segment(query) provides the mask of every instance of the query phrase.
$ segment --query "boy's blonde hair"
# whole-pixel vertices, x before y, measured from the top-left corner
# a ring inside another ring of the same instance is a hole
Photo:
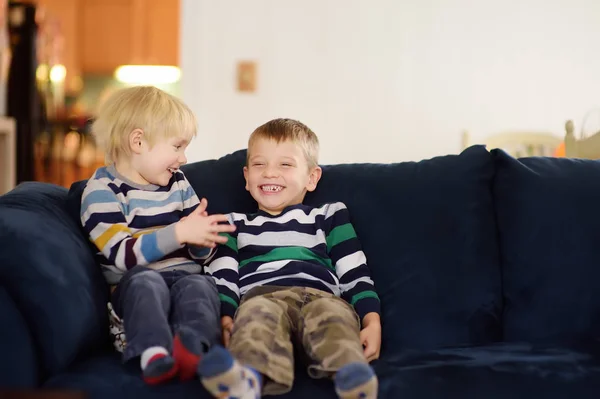
[[[180,137],[190,141],[197,133],[197,121],[195,116],[188,106],[181,100],[153,86],[135,86],[118,90],[107,97],[100,106],[92,126],[92,130],[97,142],[105,151],[106,162],[110,164],[115,162],[120,155],[130,156],[130,150],[128,142],[130,133],[136,129],[142,129],[145,138],[152,147],[158,140],[174,137]]]
[[[309,167],[310,168],[318,166],[319,142],[317,135],[312,130],[302,123],[296,120],[283,118],[274,119],[256,128],[249,138],[248,147],[247,162],[250,156],[250,150],[252,146],[257,140],[262,139],[273,140],[278,143],[287,141],[291,141],[300,146],[303,151]]]

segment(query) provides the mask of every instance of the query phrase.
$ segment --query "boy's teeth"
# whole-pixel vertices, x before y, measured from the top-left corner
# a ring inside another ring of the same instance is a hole
[[[262,186],[262,188],[264,191],[274,192],[279,191],[283,188],[281,186],[271,185],[266,185]]]

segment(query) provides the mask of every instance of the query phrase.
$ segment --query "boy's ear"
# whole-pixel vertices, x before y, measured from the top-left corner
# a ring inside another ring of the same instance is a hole
[[[248,178],[248,167],[246,166],[243,167],[243,171],[244,177],[246,182],[245,187],[246,190],[249,191]]]
[[[137,154],[141,153],[141,152],[143,145],[143,131],[140,129],[134,129],[129,135],[129,139],[128,141],[130,149],[133,153]]]
[[[321,167],[317,166],[310,171],[309,175],[309,179],[308,183],[306,187],[307,191],[311,192],[315,190],[320,179],[322,175],[322,171]]]

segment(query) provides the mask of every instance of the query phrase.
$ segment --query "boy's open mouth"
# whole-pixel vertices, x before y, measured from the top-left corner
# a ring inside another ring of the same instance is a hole
[[[258,187],[262,190],[262,191],[272,193],[281,191],[284,187],[279,185],[262,185]]]

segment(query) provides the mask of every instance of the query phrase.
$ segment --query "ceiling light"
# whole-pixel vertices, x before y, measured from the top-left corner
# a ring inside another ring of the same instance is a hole
[[[120,82],[128,84],[164,84],[175,83],[180,79],[181,73],[180,69],[176,66],[156,65],[124,65],[117,68],[115,72],[115,78]]]

